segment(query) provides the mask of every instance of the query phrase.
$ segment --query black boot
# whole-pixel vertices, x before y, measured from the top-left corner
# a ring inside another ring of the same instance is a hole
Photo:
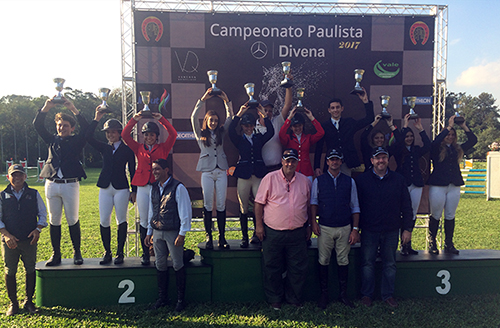
[[[109,227],[104,227],[100,224],[100,230],[102,242],[105,250],[105,254],[99,264],[102,265],[110,263],[112,260],[112,255],[110,246],[111,240],[111,228]]]
[[[53,251],[52,255],[48,261],[47,260],[46,266],[56,266],[61,264],[61,253],[60,249],[61,233],[61,226],[58,226],[50,225],[50,231],[51,243],[53,250]]]
[[[449,220],[444,219],[445,240],[444,251],[445,253],[458,255],[460,251],[456,249],[453,242],[453,238],[455,225],[455,219]]]
[[[26,300],[24,304],[24,308],[31,314],[33,314],[38,313],[38,309],[35,306],[33,302],[33,296],[35,291],[36,279],[36,274],[37,273],[33,272],[28,274],[26,274]]]
[[[240,213],[240,223],[242,234],[242,239],[240,245],[241,248],[248,248],[249,244],[248,231],[248,215],[246,214]]]
[[[5,280],[7,292],[9,298],[11,302],[8,309],[6,313],[7,316],[11,316],[17,314],[19,311],[19,306],[17,298],[17,288],[16,277],[15,275],[11,276],[10,276],[6,274],[5,276]]]
[[[80,246],[81,246],[81,233],[79,220],[77,223],[69,227],[70,236],[73,244],[74,254],[74,263],[75,265],[79,265],[83,264],[83,258],[82,258]]]
[[[438,250],[436,241],[437,233],[437,232],[439,228],[439,220],[434,219],[431,215],[429,218],[429,253],[435,255],[439,254],[439,250]]]
[[[204,219],[204,225],[206,237],[206,241],[205,248],[208,249],[213,249],[212,225],[212,211],[208,211],[205,207],[203,211]]]
[[[253,234],[250,240],[250,243],[253,244],[260,244],[261,240],[257,237],[255,227],[256,229],[256,222],[255,213],[251,212],[253,213],[249,213],[252,215],[253,227],[254,227]]]
[[[152,310],[156,310],[162,307],[164,307],[168,305],[168,272],[168,268],[167,271],[161,271],[157,270],[157,275],[158,295],[158,299],[155,304],[151,307]]]
[[[343,303],[345,305],[351,308],[355,308],[354,307],[353,303],[349,300],[347,295],[348,275],[348,267],[347,265],[345,266],[338,266],[339,291],[339,301]]]
[[[217,211],[217,224],[219,233],[218,246],[219,248],[230,249],[230,245],[228,243],[225,238],[226,215],[226,210],[222,211]]]
[[[147,236],[147,228],[140,226],[140,237],[141,245],[143,252],[141,262],[142,265],[146,266],[150,265],[150,257],[149,248],[145,243],[145,239]]]
[[[117,248],[116,257],[114,261],[115,265],[124,263],[124,247],[127,237],[127,232],[128,226],[127,222],[124,222],[118,225],[117,238]]]
[[[181,269],[175,272],[176,277],[177,297],[177,302],[175,310],[176,312],[180,312],[183,311],[186,306],[185,299],[186,277],[186,273],[184,265]]]
[[[407,249],[407,250],[408,255],[418,255],[418,251],[413,249],[412,246],[412,244],[410,240],[406,245]]]
[[[329,301],[328,296],[328,271],[329,267],[327,264],[326,266],[319,264],[318,270],[319,274],[320,292],[321,292],[320,297],[318,301],[318,307],[325,310]]]

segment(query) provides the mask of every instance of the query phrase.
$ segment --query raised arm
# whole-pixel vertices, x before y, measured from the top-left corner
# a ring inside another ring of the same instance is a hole
[[[160,144],[160,147],[164,148],[167,153],[169,153],[173,146],[176,140],[177,136],[177,132],[170,122],[168,120],[159,113],[157,113],[158,114],[162,116],[158,118],[158,122],[168,131],[168,136],[166,141]],[[153,113],[153,117],[154,116],[156,120],[158,116],[155,116],[156,113]]]
[[[138,149],[139,149],[140,143],[134,140],[131,134],[133,128],[141,118],[141,114],[137,113],[131,118],[124,128],[121,134],[121,136],[124,141],[134,153],[137,153]]]

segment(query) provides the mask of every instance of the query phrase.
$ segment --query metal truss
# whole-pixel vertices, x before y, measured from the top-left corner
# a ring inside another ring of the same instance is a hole
[[[334,3],[321,3],[269,1],[215,1],[193,0],[121,0],[122,48],[122,111],[123,123],[127,122],[136,111],[135,64],[133,18],[135,11],[150,11],[196,13],[231,13],[254,14],[272,14],[297,15],[301,14],[328,15],[375,15],[398,16],[436,16],[433,77],[434,91],[432,134],[434,138],[444,126],[446,95],[447,47],[448,13],[448,7],[443,5],[418,4]]]

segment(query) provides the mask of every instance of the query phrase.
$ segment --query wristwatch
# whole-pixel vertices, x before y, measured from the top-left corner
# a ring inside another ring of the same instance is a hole
[[[38,232],[40,233],[43,231],[41,229],[37,227],[36,230],[40,231]]]

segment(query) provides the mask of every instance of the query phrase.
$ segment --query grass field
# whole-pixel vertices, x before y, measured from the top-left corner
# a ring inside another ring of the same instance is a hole
[[[296,310],[286,306],[279,314],[274,311],[265,303],[191,303],[182,315],[176,314],[171,307],[155,312],[147,311],[147,306],[118,306],[87,309],[75,309],[59,307],[41,309],[41,315],[30,316],[24,313],[13,317],[2,316],[0,327],[209,327],[408,327],[500,327],[500,295],[494,295],[463,297],[449,297],[426,299],[401,299],[399,308],[394,311],[377,301],[372,308],[361,307],[358,301],[356,309],[349,309],[337,303],[332,303],[325,312],[320,310],[312,303],[307,303],[303,309]],[[455,243],[458,249],[500,249],[500,201],[485,201],[485,196],[463,195],[457,211],[457,225],[455,233]],[[99,171],[95,169],[87,169],[89,178],[81,182],[80,215],[82,230],[82,249],[85,258],[101,257],[103,252],[99,234],[98,189],[95,185]],[[50,239],[48,229],[44,229],[39,243],[38,254],[38,261],[47,260],[51,255]],[[67,228],[63,226],[62,247],[63,257],[72,258],[72,250]],[[186,241],[188,247],[197,250],[196,245],[204,239],[203,233],[189,232]],[[424,249],[425,229],[415,229],[413,247],[419,249]],[[0,312],[5,313],[8,303],[3,278],[0,287]],[[18,294],[22,301],[24,293],[24,269],[20,266],[18,277]],[[42,184],[28,181],[31,186],[39,190],[44,199],[44,189]],[[240,232],[228,232],[229,239],[240,239]],[[113,237],[112,248],[117,247],[113,222]],[[491,283],[500,284],[500,279]],[[199,224],[193,226],[201,229]]]

